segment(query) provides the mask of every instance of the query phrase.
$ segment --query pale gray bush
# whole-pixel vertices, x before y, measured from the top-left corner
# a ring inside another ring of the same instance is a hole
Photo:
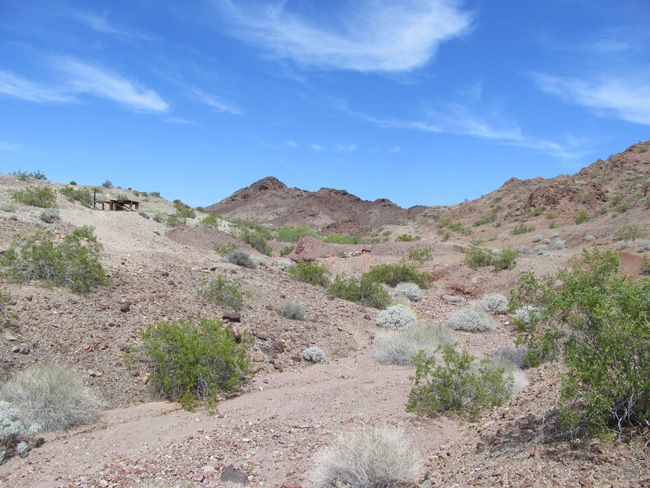
[[[531,249],[528,246],[524,245],[517,245],[516,247],[515,245],[515,250],[520,254],[529,254],[531,253]]]
[[[534,236],[533,235],[532,242],[536,243],[539,242],[540,242],[545,238],[541,235],[538,234]]]
[[[530,365],[525,359],[528,349],[525,345],[518,346],[504,347],[499,349],[492,354],[492,357],[496,360],[513,366],[520,369],[525,369],[530,367]]]
[[[501,294],[497,293],[492,293],[484,296],[481,301],[481,304],[486,311],[494,315],[500,315],[508,313],[508,299]]]
[[[284,317],[293,320],[304,320],[305,315],[305,311],[304,306],[300,304],[292,301],[291,300],[287,300],[280,305],[279,310],[280,314]]]
[[[584,236],[583,237],[583,241],[587,242],[591,242],[595,240],[596,239],[594,235],[588,234]]]
[[[416,316],[414,312],[406,306],[401,304],[397,304],[389,307],[379,313],[376,322],[378,326],[387,328],[393,330],[399,330],[411,327],[416,324]]]
[[[303,351],[303,358],[308,361],[315,363],[322,363],[326,361],[327,357],[324,349],[318,346],[310,346]]]
[[[92,422],[99,414],[103,403],[97,395],[85,386],[80,376],[72,370],[66,367],[58,365],[35,365],[14,375],[0,390],[0,398],[14,405],[23,424],[30,425],[39,424],[41,431],[52,431],[65,430],[76,425]]]
[[[416,482],[422,466],[419,454],[415,448],[405,437],[404,432],[400,429],[384,427],[369,429],[339,437],[334,443],[319,452],[315,459],[315,467],[310,476],[311,480],[316,488],[393,488],[412,485]]]
[[[4,203],[0,204],[0,211],[8,213],[15,213],[17,208],[14,204],[8,203]]]
[[[616,243],[616,249],[619,250],[624,250],[628,248],[629,247],[629,243],[626,241],[620,241]]]
[[[438,348],[455,344],[456,340],[453,331],[444,324],[435,324],[419,321],[414,326],[401,331],[386,331],[378,335],[375,340],[375,346],[374,357],[379,363],[386,364],[409,365],[413,364],[412,358],[421,350],[425,351],[429,356],[437,352]]]
[[[413,283],[399,283],[395,288],[397,298],[398,297],[402,297],[412,302],[418,302],[423,298],[423,294],[420,288],[417,284]]]
[[[225,255],[225,260],[229,263],[248,268],[252,269],[256,268],[256,265],[247,253],[243,251],[239,250],[234,250]]]
[[[546,245],[542,244],[538,244],[540,245],[535,246],[535,252],[539,255],[549,255]]]
[[[39,217],[41,221],[48,223],[52,223],[58,220],[60,220],[60,215],[58,210],[56,209],[50,208],[42,211]]]
[[[562,249],[566,248],[566,244],[567,244],[565,240],[559,238],[555,238],[553,241],[553,244],[556,249]]]
[[[650,251],[650,240],[643,240],[638,243],[638,245],[637,252],[642,253],[644,253]]]
[[[531,305],[525,305],[514,311],[512,316],[514,321],[526,325],[531,323],[531,321],[538,319],[540,314],[538,309]]]
[[[494,329],[494,324],[492,319],[489,314],[480,309],[467,307],[456,312],[448,318],[447,323],[454,330],[470,332],[482,332],[489,331]]]
[[[277,261],[277,265],[282,271],[286,271],[294,264],[291,260],[287,259],[281,259]]]
[[[465,298],[457,295],[444,294],[440,297],[445,301],[451,303],[460,303],[465,302]]]

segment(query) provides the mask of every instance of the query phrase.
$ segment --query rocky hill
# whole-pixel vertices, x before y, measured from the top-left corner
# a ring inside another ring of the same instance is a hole
[[[289,187],[274,177],[266,177],[245,188],[238,190],[229,197],[206,208],[208,212],[215,213],[227,218],[239,218],[271,226],[294,225],[304,225],[327,232],[360,233],[382,225],[399,223],[422,212],[426,207],[401,208],[386,198],[373,201],[366,201],[344,190],[322,188],[315,192]]]

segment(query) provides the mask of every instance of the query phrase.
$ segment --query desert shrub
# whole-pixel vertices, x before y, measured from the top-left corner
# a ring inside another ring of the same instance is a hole
[[[564,240],[559,238],[555,238],[553,241],[553,244],[556,249],[562,249],[566,248],[566,240]]]
[[[516,325],[522,326],[526,326],[530,324],[530,323],[539,319],[540,313],[539,308],[529,304],[525,304],[513,310],[512,318]]]
[[[37,364],[15,374],[0,390],[0,397],[14,406],[18,412],[18,416],[25,425],[32,426],[33,431],[54,431],[65,430],[71,427],[93,421],[99,414],[103,403],[101,399],[83,383],[81,376],[66,366]]]
[[[15,213],[16,211],[16,207],[14,204],[8,203],[3,203],[1,204],[0,205],[0,211],[8,213]]]
[[[245,376],[250,368],[246,350],[250,341],[246,336],[238,342],[233,333],[217,320],[204,319],[195,324],[189,321],[163,322],[147,327],[142,335],[142,350],[150,365],[151,371],[150,382],[166,398],[178,401],[186,408],[192,408],[197,401],[204,402],[210,407],[215,406],[219,392],[233,391],[243,384]]]
[[[232,252],[238,249],[237,245],[233,243],[226,243],[228,244],[216,245],[215,245],[214,249],[216,253],[222,256],[225,256],[231,252]]]
[[[650,279],[635,281],[618,274],[620,260],[616,251],[584,250],[582,260],[574,260],[570,267],[550,276],[540,278],[530,273],[524,276],[513,293],[513,304],[531,304],[539,309],[539,314],[526,324],[519,324],[522,330],[518,341],[528,346],[527,360],[534,364],[554,353],[559,354],[566,366],[560,393],[560,412],[563,425],[572,433],[579,432],[602,436],[630,425],[647,426],[650,422],[650,303]]]
[[[379,363],[388,364],[409,365],[413,364],[413,357],[422,350],[431,355],[437,352],[440,346],[454,345],[456,341],[452,329],[442,324],[433,324],[426,322],[417,322],[414,326],[398,331],[386,331],[376,336],[374,344],[375,348],[374,357]]]
[[[650,251],[650,240],[642,240],[644,241],[640,241],[637,248],[637,252],[642,253],[644,253]]]
[[[417,247],[413,248],[410,248],[407,253],[408,259],[415,261],[419,263],[422,263],[427,260],[431,259],[432,255],[432,251],[431,247]]]
[[[153,192],[149,192],[149,196],[157,198],[161,198],[161,193],[157,191],[151,191]]]
[[[313,486],[320,488],[352,487],[357,488],[385,488],[415,485],[421,468],[420,456],[415,448],[406,439],[402,430],[391,428],[373,428],[339,437],[333,444],[320,451],[315,457],[315,467],[310,476]]]
[[[220,220],[221,219],[217,216],[213,214],[209,214],[200,220],[200,225],[210,228],[218,228]]]
[[[166,223],[168,216],[168,215],[161,211],[156,211],[153,216],[152,218],[155,222],[162,223]]]
[[[4,463],[10,458],[14,456],[25,456],[31,447],[35,447],[40,445],[40,441],[32,442],[29,435],[37,433],[41,427],[35,424],[30,426],[25,425],[19,416],[19,412],[14,406],[7,402],[0,400],[0,464]],[[29,442],[23,439],[29,439]]]
[[[318,233],[315,231],[307,227],[301,226],[294,227],[294,226],[287,225],[277,230],[276,235],[276,240],[283,242],[297,242],[301,237],[307,236],[318,237]]]
[[[528,226],[524,223],[520,223],[515,226],[511,232],[514,235],[519,235],[534,231],[534,226]]]
[[[576,215],[574,220],[577,225],[581,224],[587,221],[589,217],[588,212],[584,210],[580,210]]]
[[[344,276],[337,276],[335,280],[327,287],[328,292],[332,295],[343,299],[361,304],[365,306],[381,309],[385,308],[391,301],[389,293],[384,288],[381,284],[374,281],[365,276],[358,279]]]
[[[60,220],[60,215],[57,209],[44,209],[39,216],[40,220],[46,223],[52,223],[56,221],[56,220]]]
[[[77,201],[82,205],[86,207],[92,207],[93,201],[90,191],[79,188],[73,188],[73,186],[66,186],[58,191],[63,195],[71,202]]]
[[[31,206],[42,208],[48,208],[55,207],[56,201],[56,193],[51,188],[44,186],[31,186],[21,190],[11,191],[12,197],[16,202]]]
[[[196,216],[195,210],[193,208],[179,200],[174,200],[173,206],[178,217],[178,218],[183,219],[195,218]]]
[[[409,242],[418,241],[420,240],[420,236],[414,236],[410,234],[406,233],[400,235],[396,237],[396,241],[399,242]]]
[[[34,280],[41,280],[59,286],[65,286],[77,293],[87,293],[94,287],[106,284],[108,280],[99,258],[102,247],[95,237],[92,227],[84,226],[73,230],[59,245],[52,242],[50,235],[46,233],[38,233],[14,242],[9,250],[4,253],[0,262],[9,278],[19,282]]]
[[[507,248],[497,253],[493,260],[492,265],[496,271],[510,269],[514,268],[516,264],[516,259],[518,255],[516,250],[511,248]]]
[[[538,234],[534,236],[533,235],[532,242],[535,243],[540,242],[544,240],[544,237],[542,235]]]
[[[199,292],[199,296],[205,300],[215,305],[222,307],[230,308],[236,311],[242,310],[244,295],[242,291],[242,287],[240,281],[230,281],[224,276],[219,276],[212,280]]]
[[[240,239],[248,244],[259,252],[266,255],[271,256],[272,250],[268,242],[272,235],[269,229],[259,224],[250,223],[240,219],[234,219],[232,223],[238,231]]]
[[[45,174],[39,170],[35,171],[22,171],[21,170],[11,173],[16,176],[18,180],[23,181],[47,181],[47,178]]]
[[[615,235],[616,239],[621,240],[634,240],[642,237],[646,235],[646,231],[640,227],[636,225],[627,225],[618,229]]]
[[[503,347],[494,352],[491,356],[495,361],[509,364],[520,369],[526,369],[532,366],[527,360],[528,349],[524,344],[512,347]]]
[[[399,283],[395,288],[397,298],[398,297],[402,297],[412,302],[418,302],[423,298],[423,294],[420,288],[417,284],[413,283]]]
[[[507,372],[506,367],[486,358],[479,361],[466,350],[458,350],[452,346],[447,346],[440,349],[441,361],[438,355],[427,356],[423,351],[414,357],[416,370],[406,409],[420,415],[435,416],[449,412],[455,412],[476,419],[482,411],[502,404],[511,394],[513,386],[513,376]]]
[[[419,271],[413,267],[406,264],[384,264],[371,267],[371,270],[364,274],[363,277],[378,283],[384,283],[393,287],[400,283],[409,282],[415,283],[420,287],[425,289],[429,287],[431,281],[431,277],[427,273]]]
[[[181,216],[179,213],[175,212],[166,216],[164,222],[167,226],[172,228],[186,225],[187,219]],[[154,220],[156,220],[155,218],[154,216]]]
[[[646,257],[648,256],[644,257],[642,267],[642,273],[646,275],[650,275],[650,257]],[[0,316],[0,320],[1,322],[1,318]]]
[[[362,236],[356,235],[335,234],[331,234],[324,237],[323,241],[328,243],[343,244],[349,244],[347,245],[356,244],[362,244],[367,241]]]
[[[292,245],[287,245],[289,246],[284,246],[280,251],[280,256],[286,256],[292,253],[295,249],[296,248]]]
[[[324,349],[318,346],[310,346],[303,351],[303,358],[309,362],[318,363],[322,363],[326,361],[327,357]]]
[[[112,182],[110,180],[106,180],[102,183],[102,187],[108,189],[114,188]]]
[[[138,211],[138,213],[141,217],[142,217],[146,219],[150,219],[151,218],[149,214],[142,210]]]
[[[596,239],[594,235],[590,234],[587,234],[583,236],[583,241],[586,242],[591,242],[595,240]]]
[[[499,315],[508,313],[508,301],[506,297],[498,293],[492,293],[484,296],[481,301],[481,304],[486,311],[494,315]]]
[[[470,267],[474,269],[481,267],[486,267],[491,265],[493,260],[493,253],[489,250],[479,247],[473,246],[466,249],[466,256],[465,263]]]
[[[489,331],[494,329],[494,325],[493,321],[489,315],[483,311],[475,308],[467,307],[456,312],[449,317],[447,321],[448,326],[455,330],[470,332],[482,332]]]
[[[240,250],[234,250],[226,254],[225,258],[229,263],[248,268],[252,269],[256,268],[256,264],[253,262],[248,253],[244,252]]]
[[[490,213],[485,215],[478,219],[472,225],[476,227],[490,223],[494,222],[497,220],[499,209],[500,211],[500,205],[495,206]]]
[[[324,266],[309,262],[301,261],[289,267],[287,270],[293,277],[301,281],[315,285],[326,287],[329,283],[329,273],[326,267]]]
[[[517,255],[526,254],[530,254],[531,252],[530,248],[528,246],[524,245],[518,245],[513,249],[519,254]]]
[[[11,296],[7,293],[0,291],[0,330],[11,325],[18,318],[17,314],[10,309],[12,302]]]
[[[284,317],[293,320],[304,320],[305,315],[305,311],[304,306],[291,300],[287,300],[280,305],[279,310],[280,314]]]
[[[409,328],[415,325],[416,317],[415,313],[409,308],[401,304],[397,304],[389,307],[379,313],[376,322],[378,326],[387,328],[393,330],[400,330]]]

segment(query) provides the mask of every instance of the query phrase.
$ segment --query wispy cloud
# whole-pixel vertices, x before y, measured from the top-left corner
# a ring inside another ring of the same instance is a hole
[[[6,141],[0,141],[0,152],[3,152],[15,155],[22,155],[29,154],[27,150],[23,145]]]
[[[310,147],[311,149],[317,152],[321,152],[325,150],[325,147],[317,143],[313,143]]]
[[[357,150],[357,144],[351,143],[353,144],[347,144],[337,143],[335,147],[336,147],[336,151],[342,153],[351,153]]]
[[[650,125],[650,85],[648,81],[648,77],[636,79],[631,77],[622,78],[614,77],[607,77],[591,80],[584,80],[575,78],[555,76],[537,73],[532,75],[537,85],[543,92],[557,96],[565,100],[588,108],[603,116],[611,116],[627,121],[641,124]]]
[[[234,115],[242,115],[242,110],[236,106],[232,104],[205,92],[197,88],[192,88],[190,91],[190,95],[196,100],[221,113],[228,113]]]
[[[0,94],[28,101],[40,103],[59,103],[72,101],[75,98],[70,94],[62,92],[61,88],[53,87],[50,85],[36,83],[7,71],[0,70]]]
[[[216,0],[216,4],[234,25],[234,35],[254,44],[280,58],[290,59],[300,64],[330,69],[340,69],[367,72],[394,72],[409,71],[423,66],[434,57],[440,44],[466,33],[471,25],[471,14],[460,7],[458,0],[405,0],[398,2],[381,2],[377,0],[362,0],[351,3],[352,9],[339,17],[345,19],[337,25],[324,25],[289,11],[285,1],[261,5],[257,2],[253,8],[244,9],[230,0]]]
[[[401,151],[401,147],[397,145],[393,146],[392,145],[389,149],[388,147],[388,151],[392,153],[400,153]]]
[[[299,144],[296,142],[292,140],[284,140],[283,142],[285,146],[286,146],[292,149],[295,149],[299,147]]]
[[[100,15],[95,13],[76,11],[66,12],[68,18],[77,22],[96,32],[113,36],[122,39],[134,39],[153,40],[154,37],[146,33],[134,30],[127,30],[116,26],[109,22],[108,17],[108,12],[105,12]]]

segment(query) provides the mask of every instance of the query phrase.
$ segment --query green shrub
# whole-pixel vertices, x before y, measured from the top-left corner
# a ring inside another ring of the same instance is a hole
[[[95,237],[92,227],[85,226],[76,229],[71,233],[59,244],[53,243],[49,234],[45,233],[38,233],[13,243],[10,249],[4,253],[0,262],[9,278],[20,282],[34,280],[40,280],[59,286],[65,286],[77,293],[87,293],[94,287],[106,284],[108,280],[102,266],[99,258],[102,247]]]
[[[351,245],[362,244],[366,242],[366,241],[362,236],[356,235],[330,234],[323,239],[326,243],[344,244]]]
[[[113,188],[113,185],[111,181],[107,180],[106,180],[102,183],[102,187],[105,188],[109,189]]]
[[[200,225],[210,228],[218,228],[220,220],[221,220],[218,216],[213,214],[209,214],[199,221]]]
[[[36,364],[21,372],[15,374],[2,388],[0,392],[0,397],[11,404],[17,409],[19,417],[25,425],[38,425],[38,431],[56,431],[68,429],[73,426],[91,422],[98,416],[103,403],[99,397],[84,385],[83,381],[77,373],[69,368],[58,365],[48,365]]]
[[[326,267],[324,266],[309,262],[303,261],[290,266],[287,270],[293,277],[301,281],[315,285],[326,287],[329,283],[329,273]]]
[[[58,220],[60,220],[60,215],[57,209],[44,209],[39,216],[40,220],[46,223],[52,223]]]
[[[13,173],[17,178],[18,180],[23,181],[47,181],[46,175],[42,172],[38,170],[33,172],[27,171],[20,171],[20,170]]]
[[[186,408],[190,409],[198,402],[203,402],[209,407],[215,407],[220,392],[227,392],[235,390],[241,386],[250,367],[246,352],[250,340],[246,338],[238,342],[234,335],[217,320],[204,319],[195,324],[189,321],[163,322],[147,327],[142,335],[143,344],[142,350],[150,365],[151,371],[150,380],[152,385],[166,398],[180,402]]]
[[[251,269],[255,269],[256,265],[247,253],[240,250],[234,250],[226,254],[225,258],[229,263],[244,267]]]
[[[291,245],[287,245],[289,246],[284,246],[280,251],[280,256],[286,256],[292,253],[295,249],[295,247]]]
[[[175,200],[173,204],[175,211],[179,218],[186,219],[191,218],[195,218],[196,216],[195,210],[186,204],[179,200]]]
[[[496,205],[498,206],[494,207],[490,213],[476,220],[473,224],[473,226],[477,227],[489,223],[495,222],[498,216],[498,213],[500,209],[500,206]]]
[[[509,269],[513,269],[516,265],[516,258],[519,256],[516,250],[512,248],[507,248],[496,254],[493,260],[492,265],[496,271]]]
[[[8,213],[15,213],[16,211],[16,207],[14,204],[8,203],[1,203],[0,206],[0,211]]]
[[[424,289],[428,288],[432,279],[427,273],[418,271],[417,269],[405,264],[386,264],[372,267],[371,270],[364,274],[363,277],[378,283],[384,283],[393,287],[400,283],[407,282],[412,282]]]
[[[515,227],[511,232],[511,234],[515,235],[519,235],[527,233],[532,231],[535,229],[534,226],[528,226],[524,223],[520,223],[515,226]]]
[[[513,294],[514,308],[526,303],[540,310],[531,321],[519,324],[522,331],[518,340],[530,348],[526,359],[532,364],[537,364],[543,359],[554,354],[562,355],[567,371],[562,377],[560,409],[562,423],[571,432],[582,432],[602,436],[613,430],[618,431],[629,425],[647,426],[650,421],[650,305],[650,279],[646,278],[638,282],[618,274],[620,260],[615,250],[601,251],[596,249],[592,251],[584,250],[582,261],[574,261],[570,268],[559,271],[556,275],[539,278],[530,273],[523,277]]]
[[[7,293],[0,291],[0,330],[10,326],[18,317],[16,313],[10,310],[10,306],[12,302],[11,296]]]
[[[455,412],[475,419],[486,409],[502,404],[511,394],[514,381],[512,375],[506,373],[506,367],[486,358],[479,361],[466,350],[459,351],[452,346],[444,346],[440,351],[442,363],[437,355],[428,356],[422,351],[413,358],[416,368],[415,376],[411,378],[413,382],[407,405],[407,411],[432,417],[449,412]]]
[[[304,306],[298,303],[288,300],[280,304],[279,310],[280,314],[284,317],[293,320],[304,320],[305,315],[305,311]]]
[[[227,243],[229,244],[215,245],[214,249],[217,254],[224,256],[238,249],[237,245],[233,243]]]
[[[400,235],[396,237],[396,241],[399,242],[409,242],[418,241],[422,238],[419,236],[414,236],[410,234],[406,233]]]
[[[239,238],[261,253],[270,256],[272,252],[272,250],[267,241],[272,237],[270,230],[261,225],[247,222],[240,219],[236,219],[231,222],[239,230]]]
[[[172,228],[185,225],[188,220],[180,214],[176,212],[172,214],[167,215],[164,221],[167,226]],[[154,219],[155,221],[155,216]]]
[[[361,304],[365,306],[382,309],[389,305],[391,301],[389,294],[382,285],[364,275],[360,279],[337,276],[335,280],[329,285],[327,289],[329,293],[336,297]]]
[[[157,198],[161,198],[161,193],[156,191],[152,192],[149,192],[149,196]]]
[[[213,304],[218,306],[230,308],[236,311],[242,310],[244,296],[243,295],[241,283],[238,281],[231,282],[224,276],[219,276],[207,284],[199,293],[200,297]]]
[[[44,186],[31,186],[21,190],[11,191],[12,197],[16,202],[31,206],[42,208],[48,208],[55,207],[56,201],[56,193],[51,188]]]
[[[408,259],[421,263],[432,258],[432,251],[431,247],[417,247],[413,248],[410,248],[407,253]]]
[[[286,225],[279,229],[276,233],[276,240],[283,242],[297,242],[301,237],[307,236],[318,237],[318,233],[310,228],[302,226],[297,227]]]
[[[575,223],[579,225],[587,221],[589,217],[589,216],[587,212],[588,211],[582,210],[576,214],[575,219]]]
[[[634,240],[645,236],[647,231],[636,225],[626,225],[617,230],[615,236],[617,240]]]
[[[73,202],[77,201],[82,205],[86,207],[93,207],[93,200],[90,191],[81,188],[77,189],[71,186],[67,186],[59,190],[60,193],[66,197],[69,201]]]
[[[646,275],[650,275],[650,257],[646,256],[645,258],[644,256],[642,267],[642,273]]]
[[[474,269],[481,267],[493,266],[495,271],[515,268],[516,264],[516,259],[518,255],[517,251],[511,248],[507,248],[499,252],[496,252],[476,246],[471,246],[464,251],[467,253],[465,264]]]

